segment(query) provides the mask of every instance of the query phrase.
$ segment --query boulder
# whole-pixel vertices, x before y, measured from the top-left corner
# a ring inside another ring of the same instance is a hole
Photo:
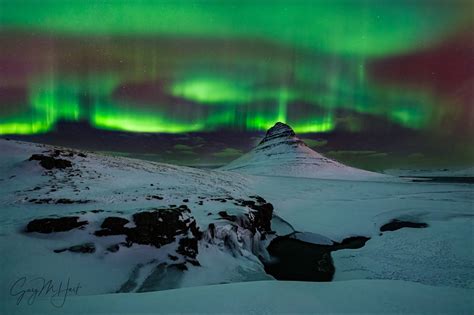
[[[88,224],[88,221],[79,221],[79,216],[74,216],[70,217],[50,218],[36,219],[31,221],[27,224],[26,231],[27,232],[47,233],[68,231],[73,229],[81,227]]]

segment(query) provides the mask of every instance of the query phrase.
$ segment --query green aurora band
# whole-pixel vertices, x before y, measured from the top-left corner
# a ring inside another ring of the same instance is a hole
[[[265,130],[277,121],[288,122],[299,133],[330,132],[339,126],[337,110],[348,110],[356,113],[379,116],[407,128],[422,129],[435,124],[443,114],[437,104],[455,102],[448,99],[439,99],[433,90],[382,85],[366,75],[366,64],[368,60],[406,53],[431,46],[454,33],[469,22],[469,2],[363,0],[359,1],[304,1],[295,3],[276,1],[270,5],[263,1],[218,2],[214,1],[41,1],[2,1],[0,5],[0,25],[3,32],[37,32],[60,38],[69,37],[83,44],[89,38],[108,38],[103,46],[110,49],[110,58],[120,62],[120,67],[107,67],[82,73],[56,65],[54,60],[44,70],[29,77],[27,83],[28,96],[25,104],[20,104],[18,112],[0,112],[0,134],[33,134],[51,131],[59,121],[87,121],[97,128],[135,132],[181,133],[235,128],[243,130]],[[282,60],[244,54],[230,57],[186,53],[177,57],[161,52],[160,47],[137,44],[120,46],[120,39],[130,37],[143,38],[212,39],[238,42],[246,38],[288,48],[291,53]],[[166,97],[152,102],[117,97],[116,93],[127,83],[154,82]],[[292,111],[294,104],[309,104],[311,111],[296,116]],[[360,131],[363,127],[355,121],[344,127],[352,132]],[[9,79],[3,76],[0,82],[3,86]],[[92,53],[86,50],[85,54],[90,57]],[[61,48],[53,52],[62,54]]]
[[[335,1],[328,0],[320,1],[253,1],[249,0],[231,1],[196,1],[190,0],[156,1],[143,0],[127,1],[76,1],[24,0],[22,1],[2,1],[0,17],[3,27],[14,28],[34,29],[42,31],[86,36],[95,34],[116,35],[155,35],[227,38],[254,38],[261,40],[277,41],[287,45],[340,54],[381,55],[400,53],[419,46],[421,41],[429,43],[453,31],[461,23],[470,17],[470,1],[387,0]]]

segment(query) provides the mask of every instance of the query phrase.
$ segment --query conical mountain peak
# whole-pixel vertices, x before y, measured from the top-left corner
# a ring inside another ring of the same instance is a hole
[[[265,137],[263,138],[259,144],[260,145],[264,144],[270,141],[272,141],[278,139],[278,140],[293,139],[301,141],[302,140],[297,139],[294,131],[290,126],[286,124],[281,122],[277,122],[274,126],[267,130]]]
[[[382,175],[347,166],[323,156],[310,148],[300,139],[296,135],[293,129],[288,125],[282,122],[278,122],[267,131],[265,136],[257,146],[251,151],[221,168],[223,170],[229,170],[258,175],[275,176],[307,177],[311,178],[356,179],[378,177]]]

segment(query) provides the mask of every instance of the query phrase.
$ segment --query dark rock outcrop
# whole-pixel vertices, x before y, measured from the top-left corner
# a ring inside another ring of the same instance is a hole
[[[128,230],[128,229],[123,226],[130,222],[129,221],[129,220],[119,217],[106,217],[101,225],[102,230],[96,231],[94,234],[97,236],[104,236],[115,235],[126,234]]]
[[[234,222],[237,220],[237,216],[233,215],[230,215],[226,212],[228,211],[222,211],[218,212],[219,216],[224,219],[229,221]]]
[[[250,196],[256,200],[249,200],[239,199],[235,200],[234,205],[245,206],[251,209],[247,215],[249,224],[248,228],[252,229],[253,231],[257,230],[261,232],[267,232],[267,233],[271,231],[271,221],[273,214],[274,207],[271,203],[267,203],[265,199],[259,196]]]
[[[28,200],[28,202],[38,204],[83,204],[91,202],[91,200],[74,200],[66,198],[55,199],[51,198],[45,198],[39,199],[33,198]],[[51,190],[54,191],[56,190]]]
[[[86,244],[82,244],[73,246],[67,248],[54,250],[55,253],[61,253],[67,251],[73,252],[76,253],[94,253],[96,249],[94,244],[92,243],[84,243]]]
[[[181,239],[180,238],[179,245],[177,252],[183,255],[187,256],[191,258],[196,258],[198,251],[198,240],[195,238],[190,238],[186,237]]]
[[[125,227],[129,220],[119,217],[106,217],[101,225],[101,230],[95,231],[95,235],[100,237],[114,235],[126,235],[126,246],[130,247],[134,244],[151,245],[158,248],[171,243],[175,242],[177,238],[181,237],[176,252],[187,258],[185,260],[195,265],[199,264],[196,259],[198,252],[198,241],[202,235],[193,217],[189,215],[190,211],[187,206],[183,205],[178,208],[160,209],[135,213],[133,216],[134,227]]]
[[[334,241],[332,245],[322,245],[305,242],[291,237],[290,235],[275,238],[268,247],[268,253],[277,260],[262,261],[265,267],[266,272],[279,280],[306,281],[331,281],[335,273],[335,269],[331,255],[331,252],[343,249],[355,249],[363,247],[370,238],[362,236],[349,237],[339,243]]]
[[[79,221],[79,216],[73,216],[71,217],[51,218],[37,219],[33,220],[28,223],[26,228],[26,232],[33,232],[44,233],[61,232],[68,231],[73,229],[81,227],[88,224],[88,221]]]
[[[146,199],[149,200],[155,199],[158,200],[163,200],[164,198],[160,196],[156,195],[150,195],[146,196]]]
[[[178,208],[173,209],[165,209],[150,211],[140,212],[133,215],[133,219],[136,227],[128,229],[127,234],[126,232],[128,242],[147,245],[152,245],[156,247],[160,247],[175,241],[175,236],[187,234],[192,219],[184,219],[182,215],[188,210],[182,210]]]
[[[115,245],[111,245],[105,249],[109,252],[115,253],[115,252],[119,251],[120,247],[118,244],[113,244]]]
[[[52,157],[54,156],[48,156],[41,154],[33,154],[29,159],[29,161],[34,161],[32,160],[40,161],[40,165],[44,168],[48,170],[57,169],[66,169],[64,168],[72,167],[72,162],[68,160]]]
[[[380,227],[380,231],[382,232],[389,231],[394,231],[398,230],[402,228],[425,228],[429,226],[427,225],[429,224],[420,222],[420,223],[416,222],[404,221],[396,219],[394,219],[387,223],[385,224]]]

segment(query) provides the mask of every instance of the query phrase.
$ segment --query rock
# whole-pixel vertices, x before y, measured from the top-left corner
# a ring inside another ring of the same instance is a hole
[[[381,226],[380,229],[381,232],[390,231],[395,231],[402,228],[424,228],[428,227],[428,223],[419,223],[406,221],[402,221],[397,219],[393,219],[388,223]]]
[[[215,233],[216,229],[215,224],[211,223],[208,226],[208,230],[211,238],[212,240],[215,236]]]
[[[355,236],[344,239],[341,243],[335,242],[331,245],[324,245],[305,242],[291,237],[291,235],[277,237],[273,239],[268,247],[268,251],[275,259],[266,260],[262,259],[261,260],[265,267],[265,271],[274,277],[278,280],[305,281],[331,281],[335,273],[335,269],[330,252],[348,248],[355,249],[363,247],[370,238],[362,236]]]
[[[187,205],[181,205],[177,208],[179,209],[186,212],[190,212],[190,210]]]
[[[250,224],[250,228],[258,230],[262,232],[267,232],[267,233],[271,231],[271,221],[273,214],[274,209],[272,204],[265,201],[266,200],[259,196],[249,196],[256,200],[250,200],[238,199],[233,203],[240,206],[245,206],[251,209],[247,217],[249,218]]]
[[[179,260],[178,259],[178,257],[170,254],[168,254],[168,257],[173,261]]]
[[[34,154],[29,158],[29,162],[35,160],[40,161],[40,165],[44,168],[48,170],[51,170],[55,168],[60,169],[64,169],[70,167],[72,167],[72,162],[68,160],[63,159],[55,158],[52,156],[48,156],[41,154]]]
[[[26,232],[50,233],[55,232],[62,232],[71,230],[77,228],[81,227],[88,224],[88,221],[79,221],[79,216],[74,216],[72,217],[51,218],[37,219],[33,220],[29,222],[26,228]]]
[[[128,229],[123,226],[130,222],[129,221],[129,220],[119,217],[106,217],[101,225],[102,230],[96,231],[94,234],[97,236],[104,236],[115,235],[126,234]]]
[[[96,249],[94,244],[92,243],[84,243],[86,244],[82,244],[69,247],[69,248],[54,250],[55,253],[60,253],[66,251],[68,251],[76,253],[94,253]]]
[[[164,245],[174,242],[178,235],[185,235],[190,239],[180,244],[181,251],[193,259],[197,253],[197,240],[201,238],[201,233],[198,228],[196,222],[193,217],[186,215],[191,211],[186,207],[162,209],[157,210],[134,213],[133,218],[136,227],[128,228],[124,226],[129,222],[127,219],[119,217],[109,217],[105,218],[101,226],[101,230],[95,231],[95,236],[126,235],[127,246],[131,246],[133,243],[154,246],[158,248]]]
[[[186,237],[179,240],[179,246],[176,252],[183,255],[193,259],[197,257],[198,251],[198,242],[197,238],[190,238]]]
[[[218,212],[218,213],[223,219],[234,222],[237,220],[237,216],[233,215],[230,215],[226,212],[228,211],[222,211]]]
[[[259,203],[266,203],[266,200],[260,196],[256,195],[252,196],[249,196],[249,197],[254,199]]]
[[[144,212],[140,212],[133,215],[133,219],[136,225],[136,227],[127,231],[127,240],[133,243],[151,245],[159,247],[174,241],[176,235],[183,234],[187,229],[187,225],[180,219],[181,211],[177,209],[166,209],[162,210]]]
[[[115,245],[112,245],[108,247],[107,248],[106,250],[110,252],[114,253],[118,251],[119,251],[120,247],[118,244],[113,244]]]
[[[273,211],[274,209],[272,204],[268,203],[263,203],[265,204],[257,205],[253,206],[253,210],[250,217],[254,227],[259,230],[267,232],[271,231],[271,220],[273,215]]]
[[[149,195],[145,198],[148,200],[156,199],[157,200],[163,200],[163,197],[156,195]]]
[[[89,200],[73,200],[66,198],[55,199],[49,198],[38,199],[32,198],[34,199],[29,199],[28,202],[38,204],[83,204],[88,203],[91,201]],[[56,191],[57,190],[52,188],[50,192]]]
[[[73,200],[65,198],[59,198],[61,199],[57,199],[55,203],[58,204],[84,204],[90,202],[90,200]]]
[[[358,249],[364,247],[366,243],[366,242],[371,239],[369,237],[359,236],[353,236],[355,237],[350,237],[346,238],[340,243],[334,242],[331,246],[331,250],[333,251],[343,249]]]

